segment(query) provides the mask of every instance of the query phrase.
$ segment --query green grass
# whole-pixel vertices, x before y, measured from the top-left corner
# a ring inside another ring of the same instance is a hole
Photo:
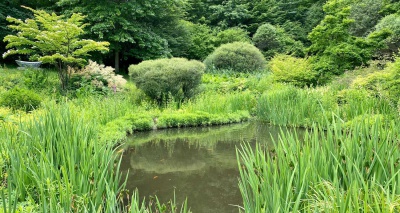
[[[247,144],[237,150],[240,178],[239,186],[242,194],[244,204],[242,209],[246,212],[398,212],[400,208],[400,174],[399,160],[400,156],[398,133],[399,125],[395,122],[385,125],[380,125],[379,120],[373,125],[361,122],[346,130],[341,127],[340,123],[335,122],[323,128],[315,126],[302,138],[298,138],[294,132],[282,132],[279,140],[275,142],[273,147],[267,150],[258,146],[254,151]]]
[[[7,177],[6,188],[2,188],[3,198],[3,209],[10,209],[13,213],[13,206],[18,200],[19,204],[28,201],[30,205],[23,210],[33,209],[40,212],[114,212],[129,211],[133,208],[140,208],[140,212],[151,212],[150,208],[137,203],[136,194],[131,195],[135,198],[127,207],[121,200],[125,195],[125,182],[119,170],[120,158],[113,145],[99,144],[96,124],[87,124],[82,117],[74,116],[68,106],[61,107],[49,107],[45,114],[34,119],[30,122],[21,123],[18,130],[14,127],[3,128],[0,133],[1,142],[0,147],[1,154],[5,151],[7,156],[5,166]],[[156,205],[156,208],[164,209],[163,204]]]
[[[254,151],[247,144],[238,150],[240,174],[240,187],[244,203],[243,211],[251,212],[400,212],[399,163],[400,155],[398,140],[398,108],[385,99],[350,85],[359,73],[345,75],[342,79],[337,79],[330,85],[314,88],[297,88],[293,86],[274,82],[273,76],[266,74],[204,74],[202,92],[188,102],[178,103],[171,101],[160,107],[129,82],[126,90],[120,93],[94,94],[77,98],[72,94],[60,95],[56,73],[49,71],[45,81],[41,76],[14,69],[0,69],[0,96],[15,87],[31,89],[44,98],[40,108],[28,113],[0,106],[0,212],[27,212],[31,211],[52,212],[189,212],[186,203],[180,209],[173,200],[167,204],[160,204],[156,198],[150,202],[150,206],[139,202],[138,192],[132,192],[128,197],[124,187],[124,180],[119,171],[119,156],[115,147],[118,142],[123,142],[127,135],[135,132],[162,128],[219,125],[245,121],[255,116],[260,120],[277,125],[310,128],[304,138],[297,138],[295,133],[283,131],[271,150],[259,147]],[[123,196],[130,201],[122,203]]]

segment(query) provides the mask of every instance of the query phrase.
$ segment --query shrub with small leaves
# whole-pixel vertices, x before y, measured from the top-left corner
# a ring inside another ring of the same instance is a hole
[[[254,46],[252,44],[240,42],[231,43],[222,45],[206,58],[204,62],[206,66],[207,70],[230,70],[238,72],[249,72],[260,71],[265,69],[266,61],[262,53]]]
[[[201,79],[204,72],[204,64],[198,61],[183,59],[185,58],[172,58],[170,59],[163,59],[144,61],[137,65],[131,65],[129,68],[129,74],[139,89],[143,90],[146,95],[155,100],[160,104],[164,103],[171,95],[175,101],[180,102],[185,99],[187,99],[195,95],[198,87],[201,83]]]
[[[274,79],[279,82],[291,83],[292,84],[300,87],[309,86],[316,83],[317,74],[312,68],[312,66],[308,59],[298,58],[286,55],[277,55],[269,62],[270,68],[274,75]]]
[[[25,112],[31,111],[39,107],[41,103],[41,97],[33,91],[21,88],[16,87],[4,93],[0,99],[0,105],[3,106],[8,107],[14,110],[22,110],[27,111]]]
[[[352,84],[352,88],[358,89],[362,88],[367,90],[371,95],[378,97],[388,100],[393,106],[395,106],[400,97],[400,58],[398,58],[392,63],[388,64],[384,70],[372,73],[365,76],[361,76],[355,79]]]

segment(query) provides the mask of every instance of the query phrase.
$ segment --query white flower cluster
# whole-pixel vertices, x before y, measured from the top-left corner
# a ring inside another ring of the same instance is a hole
[[[116,92],[122,90],[127,81],[120,75],[116,75],[113,68],[112,67],[98,64],[95,62],[90,60],[88,65],[86,66],[80,71],[77,74],[81,75],[87,79],[91,79],[94,76],[100,76],[107,81],[108,87],[112,89],[112,90]],[[98,86],[99,86],[99,84],[98,80],[94,79],[92,83],[93,85]]]

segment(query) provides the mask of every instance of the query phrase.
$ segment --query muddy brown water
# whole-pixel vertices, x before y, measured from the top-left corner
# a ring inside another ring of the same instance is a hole
[[[236,148],[247,142],[254,146],[257,142],[264,146],[272,146],[273,137],[276,141],[281,128],[258,122],[249,122],[225,126],[172,129],[136,133],[129,138],[123,157],[121,168],[124,174],[128,174],[127,187],[130,191],[138,188],[141,199],[156,195],[162,203],[174,198],[174,194],[179,205],[187,198],[190,209],[195,213],[224,213],[239,212],[238,207],[242,205],[242,200],[238,184],[239,173],[236,155]]]

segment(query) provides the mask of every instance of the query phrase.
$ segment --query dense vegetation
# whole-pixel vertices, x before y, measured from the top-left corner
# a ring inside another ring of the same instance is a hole
[[[0,76],[0,212],[189,212],[185,203],[179,209],[176,203],[162,204],[157,202],[139,203],[138,192],[127,192],[119,169],[120,151],[118,145],[123,142],[127,134],[160,128],[218,125],[257,119],[276,125],[307,128],[304,138],[297,138],[294,133],[284,131],[272,147],[252,149],[246,145],[238,149],[238,160],[240,171],[240,187],[243,199],[243,212],[399,212],[399,159],[400,59],[398,55],[400,44],[400,3],[394,0],[300,0],[296,1],[274,0],[169,0],[147,1],[133,0],[123,1],[57,0],[43,1],[8,0],[0,2],[0,51],[4,51]],[[23,60],[39,60],[48,65],[41,69],[15,69],[12,60],[19,58]],[[122,76],[129,73],[129,79]]]

